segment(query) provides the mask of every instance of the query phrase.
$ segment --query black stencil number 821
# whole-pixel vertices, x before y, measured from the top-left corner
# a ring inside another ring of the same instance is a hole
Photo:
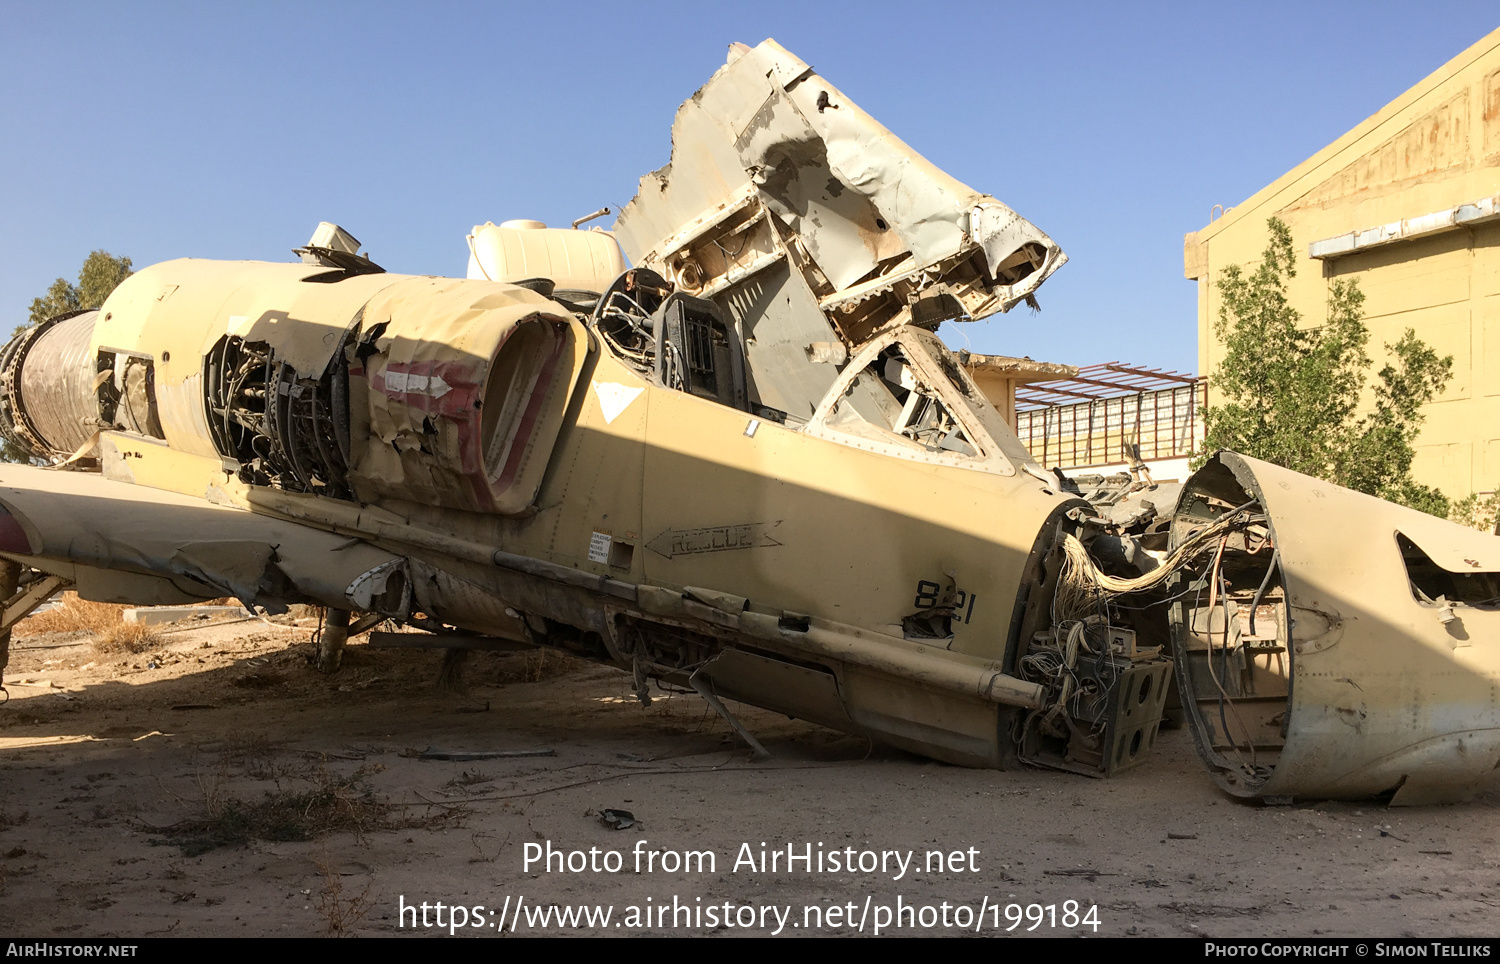
[[[914,605],[918,610],[930,609],[939,605],[942,591],[941,585],[933,581],[921,580],[917,583]],[[968,624],[971,620],[978,594],[970,594],[958,588],[953,605],[955,618],[962,616],[962,622]]]

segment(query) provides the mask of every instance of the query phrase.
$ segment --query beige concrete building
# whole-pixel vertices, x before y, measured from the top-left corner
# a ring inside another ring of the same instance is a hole
[[[1257,262],[1267,242],[1266,221],[1273,215],[1288,223],[1301,256],[1291,290],[1294,303],[1309,326],[1323,321],[1332,279],[1355,278],[1366,296],[1365,314],[1376,371],[1388,353],[1383,349],[1410,328],[1440,353],[1453,356],[1453,375],[1445,391],[1428,409],[1414,467],[1418,479],[1455,497],[1500,486],[1500,30],[1494,31],[1336,141],[1184,240],[1185,275],[1198,283],[1199,370],[1210,378],[1223,353],[1212,327],[1221,309],[1215,283],[1226,265]]]
[[[974,379],[978,387],[998,410],[1014,431],[1017,425],[1017,393],[1034,384],[1072,378],[1080,372],[1076,366],[1036,361],[1029,359],[965,352],[956,353],[958,358]]]

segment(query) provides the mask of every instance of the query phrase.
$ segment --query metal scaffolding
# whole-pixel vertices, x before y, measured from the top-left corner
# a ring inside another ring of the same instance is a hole
[[[1190,456],[1202,437],[1201,407],[1206,403],[1207,380],[1201,376],[1112,362],[1079,368],[1076,377],[1016,386],[1017,435],[1043,466],[1066,468],[1127,462],[1126,444],[1138,445],[1138,457],[1146,461]]]

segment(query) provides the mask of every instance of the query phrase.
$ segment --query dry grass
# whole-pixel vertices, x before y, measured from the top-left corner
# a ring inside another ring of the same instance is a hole
[[[554,677],[567,675],[584,666],[585,662],[569,655],[555,650],[542,649],[533,654],[526,654],[527,666],[526,677],[529,682],[537,682]]]
[[[167,829],[168,838],[151,842],[179,846],[185,856],[197,856],[219,847],[243,844],[253,839],[269,841],[302,841],[337,832],[353,832],[357,837],[367,832],[405,824],[395,809],[364,782],[368,776],[384,768],[378,764],[365,767],[344,778],[319,766],[302,778],[303,788],[283,787],[277,779],[277,789],[266,793],[259,801],[248,802],[229,795],[227,766],[222,763],[218,771],[198,774],[198,789],[202,799],[202,817],[182,821]]]
[[[55,607],[45,612],[33,614],[18,623],[14,631],[17,636],[24,637],[49,633],[86,631],[92,633],[104,632],[123,622],[124,605],[100,603],[80,599],[76,592],[64,592]]]
[[[160,637],[153,629],[143,624],[122,622],[103,633],[96,633],[93,643],[94,651],[101,656],[124,652],[134,654],[141,653],[153,648],[160,642]]]
[[[62,632],[87,632],[93,635],[94,650],[101,655],[144,652],[159,643],[159,636],[154,630],[142,624],[124,622],[122,615],[127,606],[82,600],[75,592],[66,592],[52,609],[28,617],[17,624],[14,631],[17,636],[23,637]]]
[[[343,896],[343,887],[341,877],[326,852],[318,863],[318,868],[323,877],[323,884],[317,899],[317,908],[326,923],[329,936],[336,937],[348,936],[352,928],[367,916],[375,905],[371,895],[374,880],[367,882],[362,892],[347,899]]]
[[[567,675],[586,665],[585,661],[556,650],[542,648],[535,651],[517,654],[520,658],[510,660],[507,668],[500,673],[499,682],[524,682],[533,683],[556,677]]]

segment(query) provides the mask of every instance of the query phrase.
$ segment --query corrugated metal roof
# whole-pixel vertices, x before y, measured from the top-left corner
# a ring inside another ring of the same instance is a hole
[[[1028,411],[1052,405],[1059,405],[1192,386],[1203,380],[1201,376],[1123,363],[1115,361],[1078,368],[1076,375],[1067,378],[1016,386],[1016,411]]]

